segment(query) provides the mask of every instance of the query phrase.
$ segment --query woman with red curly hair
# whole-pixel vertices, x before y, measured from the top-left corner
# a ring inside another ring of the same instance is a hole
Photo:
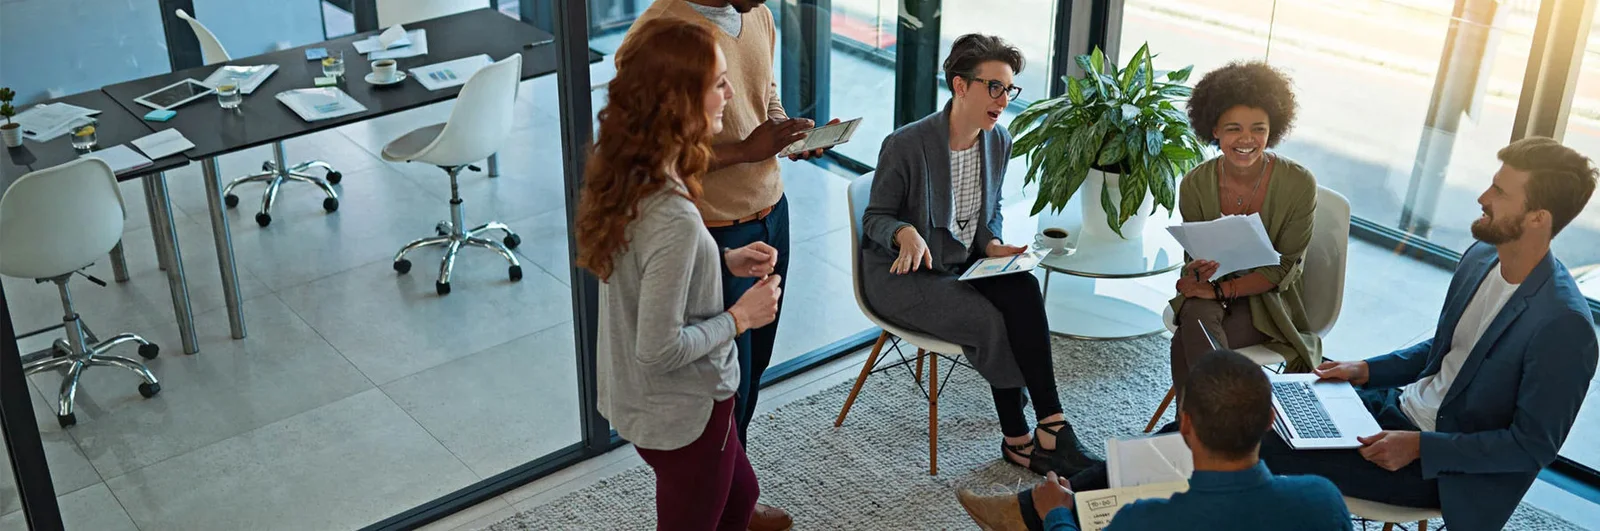
[[[587,170],[576,223],[579,264],[601,278],[598,338],[598,409],[656,472],[658,530],[746,530],[757,499],[759,486],[734,427],[734,395],[741,381],[733,340],[738,333],[773,322],[780,296],[776,249],[759,242],[736,250],[719,250],[695,206],[701,191],[699,181],[711,162],[711,138],[721,129],[723,109],[733,93],[728,81],[726,60],[709,29],[671,20],[653,20],[636,26],[616,56],[617,74],[609,86],[609,104],[599,113],[600,133]],[[725,311],[721,289],[723,268],[741,276],[764,278]]]

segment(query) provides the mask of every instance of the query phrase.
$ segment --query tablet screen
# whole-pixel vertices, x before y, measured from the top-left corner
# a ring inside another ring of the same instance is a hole
[[[197,83],[185,81],[185,82],[159,90],[143,97],[146,101],[164,108],[171,107],[210,90],[206,87]]]

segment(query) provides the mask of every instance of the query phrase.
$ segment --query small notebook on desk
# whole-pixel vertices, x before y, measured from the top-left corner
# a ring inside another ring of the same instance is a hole
[[[134,147],[151,159],[159,159],[192,149],[196,146],[176,129],[168,129],[131,141]]]
[[[82,155],[80,158],[94,158],[102,160],[110,166],[114,173],[120,175],[130,171],[150,166],[154,162],[125,145],[118,145]]]

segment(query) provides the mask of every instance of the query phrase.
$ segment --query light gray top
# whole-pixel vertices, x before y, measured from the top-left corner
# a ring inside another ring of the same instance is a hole
[[[731,36],[737,38],[742,30],[742,15],[731,4],[718,8],[705,6],[694,2],[686,2],[687,5],[704,16]]]
[[[703,433],[715,402],[733,396],[741,378],[734,350],[735,324],[731,314],[725,312],[721,284],[722,258],[693,201],[669,189],[643,199],[639,206],[639,216],[625,229],[629,247],[617,255],[612,276],[599,286],[598,342],[598,403],[600,412],[611,422],[621,436],[638,447],[655,450],[673,450],[689,445]]]
[[[964,150],[950,150],[953,203],[951,226],[956,239],[966,246],[972,246],[976,231],[983,198],[982,166],[983,162],[979,144],[975,142],[972,146]]]

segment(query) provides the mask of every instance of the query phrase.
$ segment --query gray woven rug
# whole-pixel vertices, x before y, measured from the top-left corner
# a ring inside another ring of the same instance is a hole
[[[939,475],[928,476],[927,405],[909,371],[888,371],[870,377],[842,428],[832,426],[850,388],[849,381],[794,402],[756,420],[751,427],[749,457],[758,475],[763,502],[789,510],[799,530],[975,529],[955,499],[955,490],[964,487],[986,492],[1011,492],[1039,481],[1039,477],[999,460],[1000,431],[987,386],[977,373],[963,368],[950,375],[948,362],[940,362],[940,377],[950,376],[939,407]],[[1057,376],[1064,408],[1085,443],[1138,435],[1168,388],[1168,339],[1160,337],[1114,342],[1086,342],[1058,339],[1054,343]],[[648,467],[640,466],[491,526],[490,531],[537,530],[654,529],[654,476]],[[1507,530],[1571,530],[1579,527],[1525,504],[1517,510]],[[1103,455],[1103,443],[1090,449]]]

